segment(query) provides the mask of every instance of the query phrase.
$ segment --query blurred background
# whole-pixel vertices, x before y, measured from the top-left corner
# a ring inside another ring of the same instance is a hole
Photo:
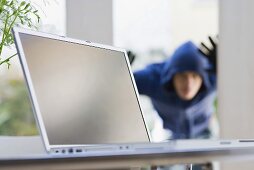
[[[46,2],[42,0],[30,0],[39,6],[41,19],[40,30],[46,32],[57,34],[84,40],[117,46],[123,48],[133,51],[137,56],[132,68],[134,71],[142,68],[150,63],[159,62],[171,55],[175,48],[187,40],[192,40],[197,46],[202,41],[206,42],[208,34],[212,36],[219,34],[220,42],[219,46],[218,71],[218,106],[215,102],[215,107],[219,109],[216,113],[218,121],[214,128],[218,135],[222,138],[228,139],[247,138],[254,138],[254,126],[253,122],[254,98],[254,69],[253,65],[254,61],[254,52],[253,48],[254,34],[254,21],[251,16],[254,16],[254,1],[245,0],[241,1],[237,0],[225,0],[221,1],[215,0],[130,0],[55,0]],[[17,57],[12,59],[10,70],[5,66],[0,66],[0,135],[14,136],[27,135],[38,135],[38,131],[36,127],[35,121],[31,110],[31,106],[18,59]],[[142,95],[141,100],[141,105],[150,130],[159,129],[157,134],[162,135],[160,120],[150,104],[150,100]],[[248,164],[237,166],[230,162],[229,169],[239,169],[245,167],[248,169]],[[11,53],[15,48],[6,49],[5,53]]]
[[[77,0],[73,1],[69,0],[64,1],[56,0],[52,1],[32,0],[30,1],[40,8],[41,22],[39,28],[41,31],[90,41],[100,43],[112,45],[133,51],[137,56],[132,68],[134,71],[142,68],[150,63],[159,62],[170,56],[178,46],[186,41],[191,40],[198,45],[201,41],[206,42],[208,35],[214,36],[218,34],[218,0],[153,0],[149,1],[145,0]],[[27,89],[24,82],[23,76],[17,56],[12,59],[10,70],[3,66],[0,69],[0,135],[38,135],[28,95]],[[141,96],[141,104],[148,126],[151,131],[156,127],[159,136],[164,132],[159,130],[162,126],[159,118],[151,106],[150,101],[147,97]],[[215,124],[214,129],[219,133],[219,126]],[[5,54],[16,49],[15,48],[5,50]]]

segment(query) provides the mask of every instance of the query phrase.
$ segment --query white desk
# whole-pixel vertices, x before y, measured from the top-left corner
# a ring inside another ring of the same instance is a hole
[[[187,151],[178,152],[177,150],[165,153],[148,153],[137,155],[122,155],[114,156],[110,155],[100,156],[73,157],[51,156],[46,153],[42,144],[40,137],[0,137],[0,169],[47,169],[110,169],[119,168],[123,169],[141,167],[146,167],[152,165],[186,164],[189,163],[201,163],[214,161],[229,160],[237,160],[241,159],[246,160],[254,160],[254,147],[244,148],[230,150],[224,149],[226,150],[212,151],[200,151],[187,149]],[[187,141],[182,143],[187,145],[192,143]],[[182,146],[187,148],[190,146]]]

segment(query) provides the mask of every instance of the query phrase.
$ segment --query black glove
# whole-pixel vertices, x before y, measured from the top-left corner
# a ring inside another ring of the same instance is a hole
[[[136,55],[132,52],[128,50],[127,53],[129,60],[129,61],[131,65],[134,61],[136,57]]]
[[[208,37],[210,42],[212,46],[213,47],[209,48],[202,42],[201,43],[201,48],[200,46],[199,50],[208,60],[212,66],[211,70],[210,71],[214,73],[217,73],[217,44],[210,36]]]

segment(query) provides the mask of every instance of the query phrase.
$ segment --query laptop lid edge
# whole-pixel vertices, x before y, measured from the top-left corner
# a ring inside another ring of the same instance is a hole
[[[36,96],[35,98],[35,93],[32,82],[29,70],[27,64],[23,49],[19,33],[23,33],[22,29],[18,28],[14,27],[16,28],[13,28],[14,40],[16,46],[17,52],[21,66],[26,84],[27,84],[27,88],[29,93],[29,98],[32,105],[32,107],[35,118],[36,123],[39,130],[41,134],[41,136],[44,142],[45,147],[47,151],[50,151],[50,147],[49,142],[44,124],[42,118],[37,100]]]

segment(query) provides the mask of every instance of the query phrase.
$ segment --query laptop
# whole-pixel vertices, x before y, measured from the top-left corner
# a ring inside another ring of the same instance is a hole
[[[156,152],[158,153],[176,151],[182,152],[190,150],[195,151],[213,150],[244,147],[248,147],[253,145],[253,141],[245,140],[203,140],[201,141],[189,140],[172,141],[159,143],[150,143],[150,137],[139,102],[139,97],[126,52],[125,50],[110,46],[45,33],[19,28],[14,28],[13,33],[20,61],[29,92],[33,110],[40,133],[47,152],[52,154],[65,155],[76,154],[87,155],[96,154],[100,155],[105,154],[120,154],[124,153],[137,154]]]

